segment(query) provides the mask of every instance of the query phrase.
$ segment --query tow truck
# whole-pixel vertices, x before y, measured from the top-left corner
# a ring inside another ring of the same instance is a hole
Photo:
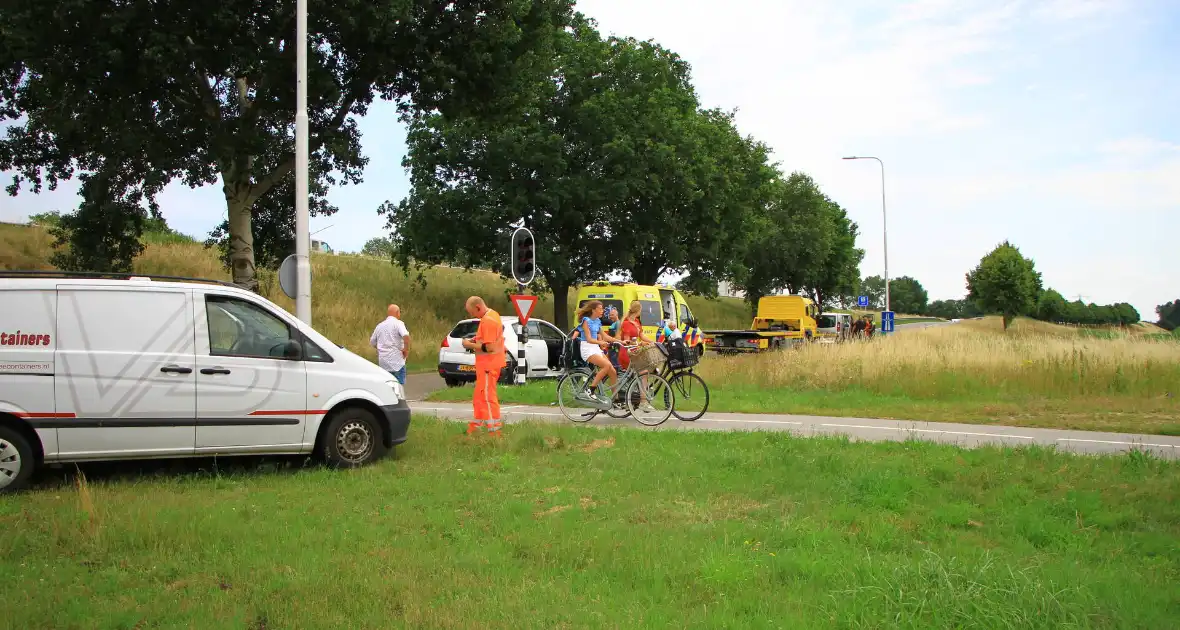
[[[790,348],[809,342],[816,337],[818,306],[809,298],[796,295],[766,296],[759,299],[755,316],[749,330],[723,330],[703,331],[703,341],[710,350],[723,354],[750,353]]]

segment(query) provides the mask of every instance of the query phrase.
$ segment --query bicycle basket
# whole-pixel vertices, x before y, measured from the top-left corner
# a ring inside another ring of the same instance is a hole
[[[668,360],[669,368],[673,370],[678,370],[693,367],[699,362],[699,356],[695,349],[686,346],[682,339],[671,340],[667,344]]]
[[[644,346],[636,349],[630,352],[630,359],[629,370],[640,372],[654,372],[659,370],[663,365],[665,358],[663,353],[657,346]]]

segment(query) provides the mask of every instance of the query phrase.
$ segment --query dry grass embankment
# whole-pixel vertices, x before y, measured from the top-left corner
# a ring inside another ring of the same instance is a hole
[[[440,268],[425,271],[427,282],[425,290],[414,283],[414,271],[410,277],[386,261],[367,257],[322,255],[312,255],[313,279],[312,324],[332,340],[369,359],[377,359],[367,340],[373,328],[383,317],[389,302],[399,303],[413,340],[410,367],[418,371],[435,369],[440,342],[458,320],[468,317],[462,308],[468,295],[482,295],[497,311],[510,316],[513,312],[506,293],[515,286],[491,272]],[[230,275],[221,266],[214,251],[195,243],[148,244],[143,255],[136,260],[135,272],[228,280]],[[50,269],[51,239],[43,229],[6,224],[0,226],[0,269]],[[750,323],[744,302],[732,299],[710,300],[690,298],[690,305],[701,321],[717,327],[744,327]],[[295,302],[283,294],[273,273],[260,272],[263,295],[293,313]],[[553,321],[553,301],[547,294],[537,306],[537,317]],[[573,292],[568,303],[573,306]]]

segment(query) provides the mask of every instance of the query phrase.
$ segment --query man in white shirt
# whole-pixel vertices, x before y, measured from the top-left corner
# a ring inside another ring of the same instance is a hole
[[[387,311],[387,318],[376,326],[370,338],[370,345],[377,350],[379,366],[394,375],[400,384],[405,385],[406,377],[406,360],[410,351],[410,334],[404,323],[400,319],[400,308],[395,304],[389,304]]]

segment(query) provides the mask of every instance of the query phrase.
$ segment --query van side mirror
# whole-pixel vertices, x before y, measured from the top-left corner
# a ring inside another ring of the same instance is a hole
[[[283,358],[290,360],[297,360],[302,358],[303,350],[302,346],[299,340],[295,339],[289,339],[283,347]]]

